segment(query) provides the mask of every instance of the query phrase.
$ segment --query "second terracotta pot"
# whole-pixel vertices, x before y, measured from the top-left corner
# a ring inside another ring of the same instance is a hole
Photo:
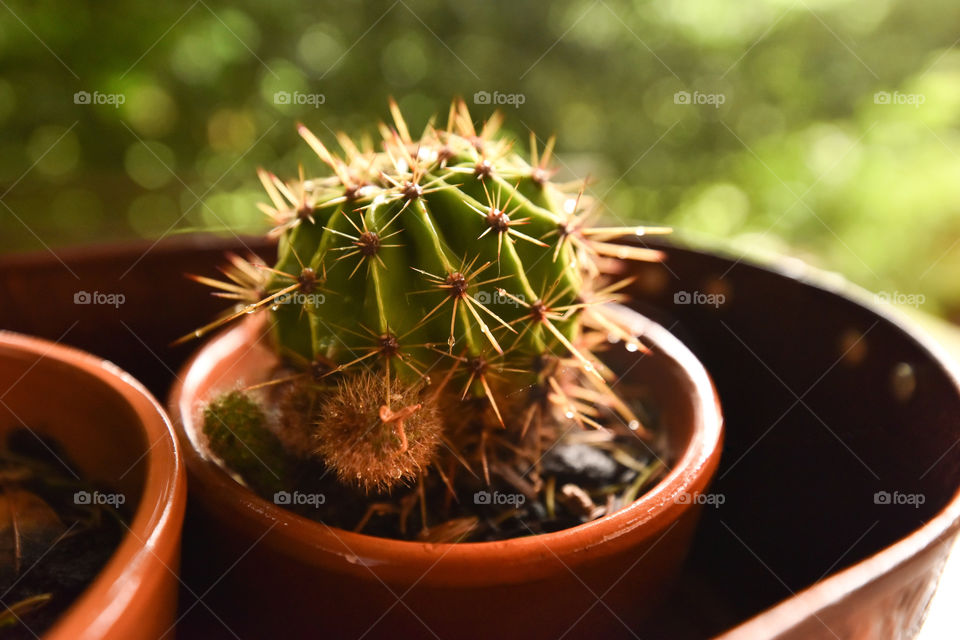
[[[203,598],[222,625],[248,637],[454,637],[458,638],[631,637],[642,630],[643,621],[669,589],[685,557],[701,506],[695,496],[705,491],[719,461],[723,427],[717,397],[707,373],[691,352],[665,329],[628,310],[621,310],[652,348],[650,355],[621,352],[607,362],[634,386],[641,385],[654,402],[675,461],[666,477],[629,507],[595,521],[559,532],[495,542],[434,544],[383,539],[333,528],[297,515],[257,496],[207,459],[196,436],[201,408],[212,396],[256,379],[272,356],[255,317],[209,341],[187,365],[171,394],[169,408],[183,445],[190,481],[192,520],[189,527],[209,573],[209,593]]]
[[[83,352],[29,336],[0,331],[0,432],[2,436],[15,429],[27,429],[36,439],[49,438],[61,447],[67,458],[58,457],[64,472],[123,497],[131,517],[122,541],[93,581],[46,632],[30,629],[29,618],[20,621],[30,635],[42,634],[46,640],[99,640],[105,638],[150,640],[173,636],[177,601],[179,551],[186,498],[185,475],[171,425],[159,405],[141,384],[111,363]]]

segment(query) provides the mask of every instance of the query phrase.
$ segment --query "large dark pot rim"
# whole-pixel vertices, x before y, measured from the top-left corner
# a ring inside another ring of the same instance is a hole
[[[851,566],[822,579],[750,618],[718,637],[727,640],[752,639],[762,637],[775,637],[818,618],[817,613],[836,606],[847,598],[852,598],[882,576],[901,568],[922,575],[926,568],[911,568],[911,561],[920,553],[953,539],[960,530],[960,486],[953,496],[934,517],[917,530]],[[810,265],[797,258],[785,256],[745,257],[731,250],[689,239],[679,242],[674,238],[670,245],[677,248],[733,261],[735,266],[766,271],[846,300],[895,326],[928,353],[950,380],[960,396],[960,363],[951,356],[944,347],[905,312],[890,304],[882,303],[876,294],[848,280],[840,274]]]

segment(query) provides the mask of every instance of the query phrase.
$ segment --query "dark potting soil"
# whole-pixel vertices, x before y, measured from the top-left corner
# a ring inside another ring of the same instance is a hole
[[[428,506],[426,528],[418,504],[412,506],[404,521],[394,509],[372,513],[361,530],[365,534],[396,539],[442,541],[493,541],[557,531],[578,525],[626,506],[658,480],[667,469],[651,450],[638,447],[634,438],[628,436],[612,441],[622,451],[628,451],[633,464],[626,466],[610,450],[584,443],[558,444],[543,457],[542,472],[545,482],[552,486],[553,500],[546,497],[550,490],[527,496],[500,476],[493,475],[489,486],[480,478],[462,474],[454,486],[460,501],[452,500],[445,484],[439,481],[425,483],[424,498]],[[404,499],[415,500],[415,489],[408,489],[399,496],[369,496],[357,489],[343,485],[319,463],[306,463],[298,470],[296,488],[263,497],[303,516],[341,529],[354,530],[376,503],[402,506]],[[623,495],[636,484],[633,494]]]
[[[522,481],[529,469],[500,472],[493,466],[489,486],[482,477],[460,469],[454,480],[455,498],[450,493],[446,484],[434,474],[429,475],[423,486],[423,502],[427,506],[425,523],[416,487],[395,490],[391,495],[369,495],[357,488],[343,485],[320,461],[304,461],[299,463],[284,491],[259,490],[262,497],[307,518],[341,529],[360,531],[365,534],[402,540],[453,541],[492,541],[559,531],[616,511],[631,503],[667,472],[669,460],[663,446],[642,441],[634,434],[625,432],[604,441],[594,437],[600,434],[580,432],[555,444],[542,456],[540,472],[545,488],[538,492],[517,490],[530,484]]]
[[[112,555],[123,537],[123,506],[112,507],[114,494],[102,492],[76,479],[65,467],[74,468],[56,443],[48,440],[43,441],[23,428],[10,433],[4,447],[0,447],[0,593],[4,593],[3,610],[0,614],[0,638],[35,638],[43,634],[87,587]]]
[[[559,531],[610,514],[631,504],[667,472],[672,461],[659,425],[658,404],[645,386],[622,383],[620,389],[638,420],[625,424],[610,408],[597,414],[596,423],[604,428],[593,430],[565,415],[570,424],[541,424],[535,433],[544,433],[540,451],[508,449],[503,459],[488,459],[487,475],[451,455],[410,486],[397,487],[387,494],[368,493],[346,481],[314,455],[288,453],[275,433],[296,433],[300,452],[310,451],[310,442],[304,442],[302,427],[324,419],[314,412],[316,401],[289,403],[289,398],[303,396],[278,385],[254,399],[238,391],[226,392],[205,408],[204,429],[217,459],[263,498],[300,515],[333,527],[385,538],[434,542],[492,541]],[[559,440],[549,440],[549,433],[561,434]],[[233,425],[224,435],[223,424]]]

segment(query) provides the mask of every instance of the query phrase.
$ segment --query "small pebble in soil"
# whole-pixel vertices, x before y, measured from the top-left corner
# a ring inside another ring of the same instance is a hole
[[[556,475],[559,481],[584,481],[594,484],[604,484],[615,483],[618,479],[618,471],[622,468],[605,452],[588,444],[577,443],[557,446],[544,456],[543,461],[544,475]]]

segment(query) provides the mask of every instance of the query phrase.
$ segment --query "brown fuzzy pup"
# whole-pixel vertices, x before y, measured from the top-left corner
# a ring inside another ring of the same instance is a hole
[[[427,397],[420,398],[420,385],[405,385],[397,380],[391,382],[389,403],[384,375],[364,370],[346,376],[340,381],[336,390],[325,395],[321,402],[320,419],[315,432],[316,453],[330,469],[335,470],[341,483],[357,485],[368,493],[389,491],[402,484],[411,484],[430,463],[440,443],[442,423],[434,401]]]

